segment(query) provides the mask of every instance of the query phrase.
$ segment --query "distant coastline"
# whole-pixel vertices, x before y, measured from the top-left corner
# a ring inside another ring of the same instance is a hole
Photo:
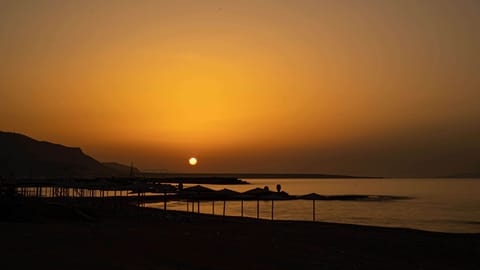
[[[291,173],[163,173],[147,172],[143,172],[139,174],[142,176],[154,178],[221,178],[227,178],[250,179],[289,179],[293,178],[304,179],[343,179],[341,178],[350,179],[382,179],[385,177],[365,176],[352,176],[348,175],[326,174],[313,174]]]

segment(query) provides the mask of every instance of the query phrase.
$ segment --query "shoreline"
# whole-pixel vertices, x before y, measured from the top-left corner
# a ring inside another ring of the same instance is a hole
[[[242,216],[227,215],[224,217],[218,213],[214,215],[206,213],[187,213],[186,211],[172,210],[167,210],[170,214],[174,213],[178,213],[180,215],[190,216],[193,218],[195,217],[222,221],[222,219],[227,219],[232,222],[237,222],[241,223],[244,219],[246,223],[256,223],[260,222],[277,223],[288,223],[286,224],[298,223],[298,225],[304,224],[307,225],[312,224],[316,224],[334,226],[358,227],[361,228],[374,230],[378,229],[380,230],[384,229],[388,229],[404,231],[413,231],[423,233],[445,234],[450,235],[463,235],[467,236],[469,235],[476,236],[480,237],[480,232],[455,232],[437,231],[414,228],[394,226],[382,226],[365,224],[347,223],[336,222],[322,221],[300,220],[284,219],[277,219],[271,220],[271,218],[261,217],[258,219],[252,216]],[[144,208],[151,209],[162,212],[164,211],[159,208],[144,206]]]

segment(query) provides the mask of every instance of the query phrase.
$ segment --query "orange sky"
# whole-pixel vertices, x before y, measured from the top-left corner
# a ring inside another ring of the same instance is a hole
[[[0,130],[20,132],[36,138],[79,147],[99,160],[133,163],[143,169],[166,169],[173,172],[316,172],[402,176],[413,175],[439,175],[479,169],[480,160],[480,75],[480,5],[475,1],[177,1],[0,1]],[[200,164],[194,168],[187,167],[187,158],[194,155],[199,157]]]

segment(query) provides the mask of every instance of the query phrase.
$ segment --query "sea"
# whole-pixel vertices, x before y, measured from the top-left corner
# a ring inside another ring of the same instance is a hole
[[[299,200],[275,201],[273,209],[273,220],[313,221],[315,215],[315,222],[326,222],[408,228],[439,232],[462,233],[480,233],[480,179],[243,179],[251,184],[245,185],[203,185],[216,190],[220,190],[224,188],[242,192],[258,187],[263,188],[267,186],[271,190],[276,190],[276,185],[280,184],[283,191],[293,195],[302,195],[312,193],[317,193],[323,195],[375,195],[409,197],[407,199],[376,201],[321,201]],[[206,214],[223,215],[223,202],[218,201],[213,204],[209,202],[200,202],[200,212]],[[225,206],[225,216],[241,216],[241,201],[226,201]],[[259,201],[259,216],[263,219],[272,219],[272,201]],[[243,216],[257,218],[257,201],[244,201],[243,206]],[[183,201],[170,201],[167,205],[169,210],[187,211],[187,203]],[[163,208],[163,203],[148,203],[146,207]],[[189,208],[190,212],[192,208],[191,202]],[[197,211],[197,203],[194,210]],[[315,203],[315,213],[313,211]]]

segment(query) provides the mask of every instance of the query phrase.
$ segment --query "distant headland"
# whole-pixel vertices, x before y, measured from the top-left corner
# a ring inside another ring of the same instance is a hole
[[[210,177],[229,178],[254,179],[296,179],[330,179],[353,178],[370,178],[368,179],[377,178],[382,178],[384,177],[361,176],[342,175],[332,174],[313,174],[291,173],[154,173],[144,172],[140,174],[149,177],[170,177],[193,178],[212,178]]]

